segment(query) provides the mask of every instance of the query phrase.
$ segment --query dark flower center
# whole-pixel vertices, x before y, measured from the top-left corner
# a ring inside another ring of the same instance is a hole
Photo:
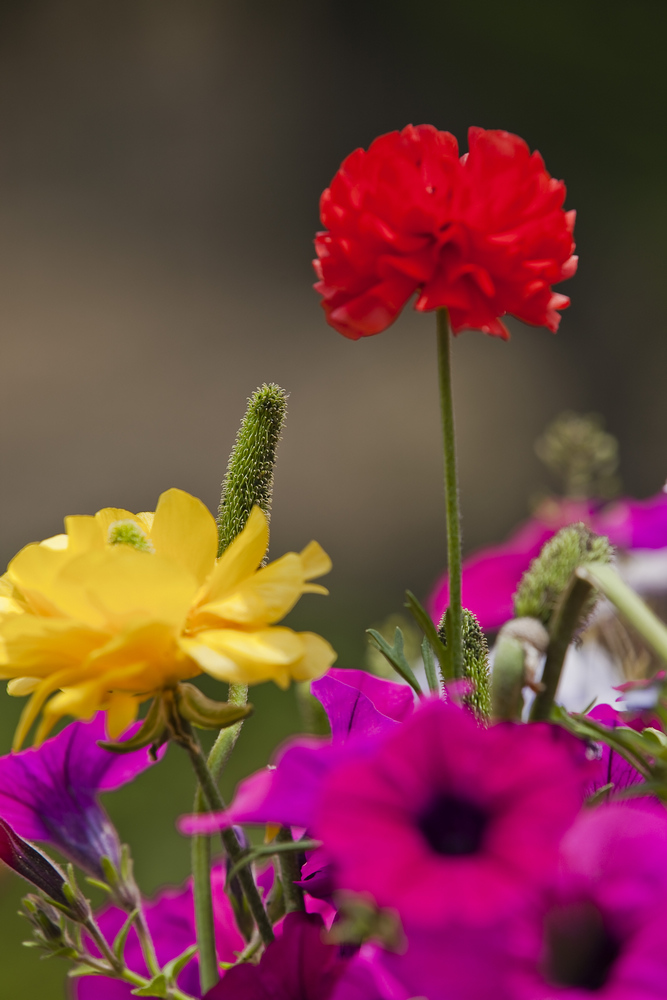
[[[431,848],[438,854],[452,856],[473,854],[479,850],[488,821],[488,814],[476,804],[464,798],[449,794],[442,794],[433,801],[419,819],[418,826]]]
[[[550,913],[546,925],[547,956],[546,969],[547,978],[555,984],[567,987],[575,987],[593,992],[601,990],[607,982],[612,968],[621,951],[620,944],[609,931],[597,907],[590,903],[583,902],[557,908]]]

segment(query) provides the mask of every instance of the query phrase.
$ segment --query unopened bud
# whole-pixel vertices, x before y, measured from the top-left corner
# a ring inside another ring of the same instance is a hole
[[[547,542],[524,575],[514,596],[514,612],[516,618],[537,618],[548,630],[554,612],[576,569],[590,562],[608,563],[612,558],[613,550],[607,538],[595,534],[580,522],[563,528]],[[596,597],[593,593],[582,613],[583,622],[593,610]]]
[[[462,699],[462,703],[470,708],[479,720],[488,720],[491,710],[488,652],[488,644],[477,617],[464,607],[462,636],[463,642],[463,676],[471,682],[472,688]],[[448,612],[442,617],[438,630],[438,634],[443,643],[447,645],[447,632]]]

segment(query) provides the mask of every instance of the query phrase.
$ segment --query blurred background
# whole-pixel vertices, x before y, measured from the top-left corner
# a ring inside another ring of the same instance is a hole
[[[469,124],[516,131],[543,154],[549,172],[568,183],[567,207],[578,209],[579,275],[563,289],[573,297],[557,337],[513,323],[510,344],[467,332],[454,345],[465,551],[504,537],[547,483],[532,444],[547,422],[565,408],[600,412],[620,442],[624,491],[641,498],[659,490],[666,477],[667,248],[666,5],[660,0],[535,3],[530,0],[363,0],[255,0],[3,0],[0,10],[0,555],[3,566],[22,544],[60,531],[63,516],[114,505],[153,510],[159,492],[175,484],[217,506],[220,478],[248,395],[262,381],[277,381],[291,393],[287,430],[279,453],[272,530],[273,555],[318,539],[334,558],[330,598],[306,597],[292,621],[327,635],[348,667],[362,662],[365,627],[399,609],[407,586],[424,599],[444,564],[444,528],[433,319],[409,311],[385,334],[352,344],[327,327],[311,285],[312,236],[318,226],[318,197],[347,153],[385,131],[427,121],[464,139]],[[187,766],[172,748],[159,773],[145,775],[109,802],[122,834],[134,844],[140,882],[146,891],[187,875],[189,845],[173,831],[173,817],[189,807],[192,795]],[[0,876],[0,997],[62,997],[64,969],[17,947],[25,933],[14,913],[22,889],[13,878]],[[240,774],[265,762],[272,746],[299,724],[293,697],[260,688],[226,791]],[[3,696],[0,702],[0,750],[6,752],[18,706]]]

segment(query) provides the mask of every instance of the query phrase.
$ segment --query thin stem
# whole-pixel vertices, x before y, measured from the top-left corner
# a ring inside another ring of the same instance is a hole
[[[584,565],[577,570],[577,576],[586,580],[603,593],[613,604],[630,625],[634,627],[647,644],[652,648],[663,661],[667,663],[667,627],[644,602],[622,579],[612,565],[593,562]]]
[[[536,696],[530,714],[530,721],[545,721],[549,719],[567,651],[581,620],[583,611],[591,593],[592,585],[587,581],[574,576],[556,612],[552,623],[544,668],[541,680],[543,688]]]
[[[440,308],[437,312],[438,365],[444,453],[444,473],[446,508],[447,547],[449,579],[449,606],[448,610],[451,635],[448,635],[454,677],[463,677],[462,630],[463,626],[461,584],[461,551],[460,518],[455,443],[450,347],[451,335],[448,309]]]
[[[152,976],[157,975],[160,971],[160,967],[155,950],[153,940],[144,915],[143,908],[140,908],[135,922],[135,926],[145,960],[148,968]]]
[[[176,739],[188,752],[196,774],[210,810],[216,812],[224,811],[226,807],[214,778],[209,770],[200,746],[191,732],[186,737]],[[272,927],[251,871],[245,866],[238,872],[238,877],[252,915],[260,935],[265,945],[274,940]],[[242,860],[243,850],[232,827],[220,831],[223,845],[233,865]]]
[[[196,929],[199,954],[201,991],[203,995],[218,982],[219,977],[215,939],[213,907],[210,873],[211,869],[211,838],[206,835],[197,835],[192,838],[191,851]],[[208,768],[216,781],[227,763],[240,734],[242,721],[220,731],[208,758]],[[248,685],[230,684],[228,698],[229,703],[243,705],[247,703]],[[194,813],[203,813],[206,808],[205,798],[200,785],[195,796]]]
[[[294,883],[300,879],[300,868],[296,854],[292,852],[277,854],[283,888],[286,913],[301,911],[305,910],[304,896],[302,888]],[[276,838],[278,843],[293,843],[292,831],[287,827],[281,827]]]

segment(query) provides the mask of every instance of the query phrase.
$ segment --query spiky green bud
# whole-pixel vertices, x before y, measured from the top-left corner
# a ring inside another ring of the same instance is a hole
[[[231,453],[223,485],[217,521],[219,536],[219,555],[223,552],[243,529],[254,505],[258,505],[269,519],[270,515],[274,469],[277,447],[285,420],[287,395],[281,387],[272,383],[258,388],[248,400],[248,406]]]
[[[463,698],[463,704],[468,706],[480,720],[489,720],[491,710],[490,682],[488,656],[489,654],[487,641],[476,616],[470,610],[463,608],[463,676],[472,682],[473,690]],[[447,645],[447,613],[442,617],[438,630],[438,634],[443,643]]]
[[[613,554],[613,549],[606,537],[597,535],[580,522],[563,528],[545,544],[538,557],[534,559],[524,575],[514,596],[514,615],[518,618],[528,617],[538,619],[549,629],[553,613],[574,572],[579,566],[592,562],[609,563]],[[593,609],[595,598],[594,594],[583,612],[582,620],[586,619]]]

